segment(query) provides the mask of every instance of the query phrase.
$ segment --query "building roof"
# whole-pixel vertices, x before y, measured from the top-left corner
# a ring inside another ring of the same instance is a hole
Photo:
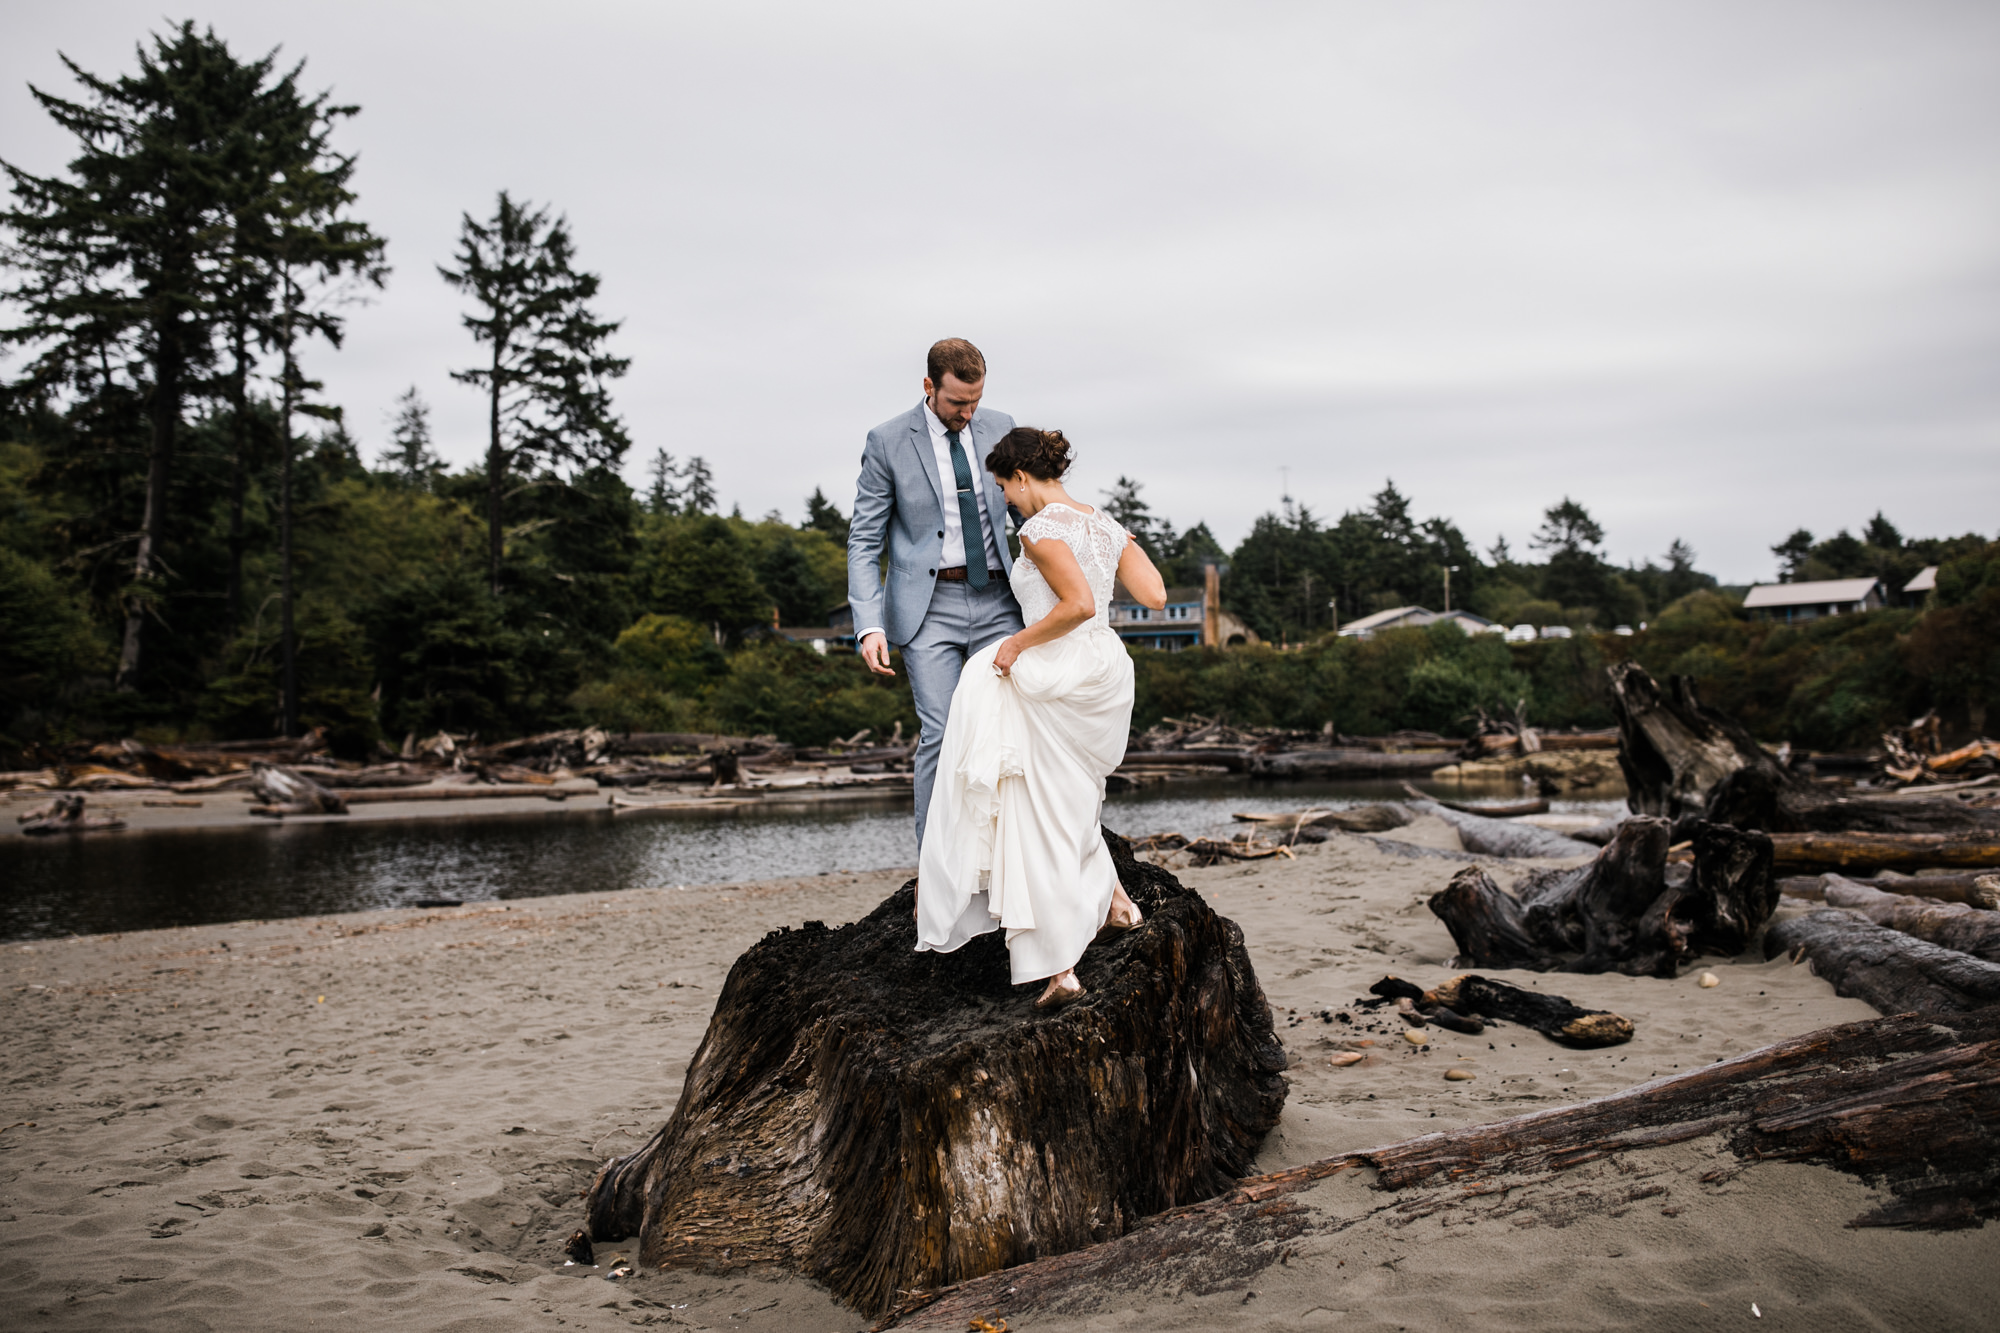
[[[1906,594],[1935,591],[1938,566],[1930,566],[1924,568],[1905,585],[1902,591]]]
[[[1380,611],[1353,621],[1339,630],[1340,635],[1345,636],[1372,633],[1381,629],[1405,625],[1426,625],[1437,617],[1421,606],[1403,606]]]
[[[1879,581],[1871,577],[1752,586],[1744,601],[1745,609],[1863,602]]]
[[[1451,620],[1471,625],[1476,628],[1481,628],[1493,625],[1495,622],[1471,612],[1461,609],[1456,609],[1438,614],[1435,621]]]

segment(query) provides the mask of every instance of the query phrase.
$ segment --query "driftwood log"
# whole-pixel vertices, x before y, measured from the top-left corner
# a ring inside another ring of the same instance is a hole
[[[1442,750],[1402,753],[1357,749],[1293,750],[1274,754],[1251,753],[1245,759],[1245,770],[1255,775],[1278,778],[1322,778],[1388,776],[1429,773],[1457,762],[1456,754]]]
[[[1227,1190],[1249,1165],[1285,1100],[1284,1055],[1238,929],[1163,870],[1135,861],[1121,839],[1107,833],[1122,883],[1148,915],[1143,927],[1093,947],[1077,967],[1089,994],[1053,1014],[1032,1007],[1039,986],[1012,987],[1002,936],[989,933],[950,955],[914,952],[913,883],[861,921],[833,930],[815,922],[769,935],[734,964],[671,1120],[638,1152],[603,1166],[587,1194],[588,1229],[597,1243],[636,1235],[641,1263],[716,1270],[770,1264],[811,1277],[860,1310],[883,1312],[908,1288],[932,1287],[1118,1236],[1142,1217]]]
[[[23,834],[33,836],[96,831],[111,831],[125,828],[128,822],[112,813],[90,813],[86,811],[86,797],[79,793],[64,793],[56,796],[50,801],[22,813],[16,818]]]
[[[252,792],[263,803],[252,807],[250,813],[271,816],[322,814],[348,814],[344,799],[295,768],[261,762],[252,764]]]
[[[1563,1044],[1586,1049],[1624,1043],[1634,1035],[1634,1024],[1616,1013],[1584,1009],[1561,996],[1532,991],[1472,974],[1464,974],[1428,991],[1402,978],[1388,976],[1370,987],[1371,992],[1387,999],[1410,1002],[1417,1015],[1453,1030],[1477,1035],[1484,1029],[1479,1020],[1512,1022],[1529,1027]]]
[[[1475,967],[1622,973],[1668,977],[1701,953],[1740,954],[1777,905],[1777,887],[1771,877],[1770,842],[1764,835],[1701,822],[1693,829],[1694,866],[1684,880],[1669,882],[1666,863],[1670,826],[1664,819],[1640,817],[1624,822],[1610,843],[1586,867],[1530,873],[1508,894],[1480,866],[1467,867],[1428,903],[1451,932],[1463,962]]]
[[[1857,1177],[1889,1196],[1846,1225],[1938,1230],[1980,1226],[2000,1209],[2000,1025],[1989,1015],[1930,1020],[1907,1014],[1819,1030],[1715,1064],[1586,1102],[1469,1128],[1430,1134],[1249,1179],[1222,1197],[1155,1217],[1119,1239],[937,1291],[914,1294],[899,1307],[894,1327],[963,1330],[972,1322],[1085,1315],[1101,1304],[1129,1308],[1136,1292],[1241,1290],[1257,1273],[1286,1259],[1302,1238],[1337,1234],[1380,1212],[1405,1222],[1432,1215],[1448,1222],[1506,1216],[1516,1223],[1575,1221],[1580,1197],[1554,1183],[1575,1168],[1606,1161],[1619,1173],[1653,1149],[1716,1135],[1740,1165],[1773,1160],[1821,1164]],[[1293,1197],[1337,1172],[1372,1169],[1385,1202],[1361,1216],[1344,1216]],[[1637,1194],[1619,1189],[1597,1203],[1598,1211],[1614,1212],[1671,1190],[1651,1184]]]
[[[1331,828],[1353,833],[1383,832],[1406,826],[1416,819],[1415,813],[1402,804],[1387,803],[1360,806],[1339,810],[1308,809],[1290,813],[1233,813],[1232,820],[1289,828]]]
[[[1629,805],[1634,812],[1677,820],[1695,818],[1773,833],[1987,834],[1986,843],[2000,843],[2000,811],[1968,807],[1950,799],[1930,800],[1834,795],[1814,786],[1784,766],[1729,717],[1700,704],[1690,678],[1673,676],[1665,690],[1641,667],[1630,661],[1608,667],[1613,705],[1620,724],[1619,762],[1627,780]],[[1886,862],[1877,864],[1966,864],[1961,862]]]
[[[1487,817],[1434,801],[1411,788],[1417,799],[1409,804],[1416,813],[1433,815],[1454,826],[1465,850],[1484,855],[1517,858],[1541,858],[1558,859],[1595,855],[1598,849],[1557,832],[1534,825]]]
[[[1810,960],[1814,972],[1829,981],[1837,994],[1862,999],[1884,1013],[1912,1012],[1937,1017],[1983,1011],[2000,1004],[2000,966],[1877,924],[1850,910],[1824,908],[1776,922],[1767,933],[1764,946],[1767,959],[1786,952],[1796,961]]]
[[[1978,871],[2000,867],[2000,832],[1972,835],[1932,833],[1834,832],[1784,833],[1772,833],[1775,863],[1783,873],[1819,873],[1849,870],[1909,870],[1932,867],[1961,868]]]
[[[1871,877],[1849,877],[1851,881],[1892,894],[1922,898],[1936,902],[1957,903],[1988,910],[2000,908],[2000,873],[1968,873],[1913,876],[1891,872]],[[1823,875],[1781,877],[1779,882],[1781,893],[1823,902]]]
[[[1781,887],[1789,895],[1861,914],[1877,924],[1991,962],[2000,962],[2000,912],[1958,903],[1940,902],[1930,898],[1888,892],[1832,873],[1812,880],[1781,881]]]

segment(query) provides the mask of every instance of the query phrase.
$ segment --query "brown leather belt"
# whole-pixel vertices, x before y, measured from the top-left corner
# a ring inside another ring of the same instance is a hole
[[[967,580],[968,575],[967,566],[940,568],[937,572],[937,578],[942,581],[962,582]],[[1001,570],[988,570],[989,580],[1004,581],[1007,577],[1005,572]]]

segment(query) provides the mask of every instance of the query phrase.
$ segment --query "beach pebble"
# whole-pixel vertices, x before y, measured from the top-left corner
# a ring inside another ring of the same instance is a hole
[[[1472,1071],[1460,1068],[1454,1068],[1447,1071],[1444,1076],[1448,1081],[1472,1081],[1476,1076]]]
[[[1717,987],[1720,983],[1720,979],[1712,971],[1703,971],[1698,980],[1698,985],[1704,989]]]
[[[1428,1034],[1422,1031],[1414,1030],[1406,1030],[1403,1035],[1406,1041],[1414,1045],[1421,1046],[1427,1044],[1429,1040]]]
[[[1336,1067],[1346,1067],[1360,1062],[1365,1057],[1359,1052],[1342,1052],[1330,1057],[1330,1064]]]

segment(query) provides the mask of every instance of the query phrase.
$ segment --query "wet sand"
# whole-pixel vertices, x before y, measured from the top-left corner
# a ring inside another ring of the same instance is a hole
[[[579,1223],[579,1192],[602,1159],[631,1149],[667,1119],[730,962],[770,928],[862,916],[908,876],[900,870],[689,890],[649,889],[89,937],[0,947],[9,1054],[0,1105],[0,1325],[19,1328],[862,1329],[870,1322],[795,1277],[654,1272],[612,1283],[602,1262],[629,1249],[601,1245],[599,1268],[565,1267],[559,1245]],[[1017,1318],[1015,1330],[1522,1327],[1983,1328],[2000,1290],[2000,1228],[1929,1234],[1846,1229],[1875,1195],[1850,1177],[1818,1167],[1762,1164],[1705,1185],[1718,1145],[1699,1142],[1568,1173],[1547,1187],[1576,1202],[1565,1225],[1528,1211],[1407,1221],[1359,1172],[1334,1176],[1304,1197],[1352,1222],[1236,1291],[1082,1291],[1064,1314]],[[1346,1008],[1386,971],[1430,984],[1447,976],[1451,939],[1422,904],[1460,863],[1389,855],[1366,839],[1341,837],[1298,858],[1176,872],[1242,926],[1292,1059],[1290,1100],[1258,1163],[1263,1170],[1600,1094],[1874,1011],[1784,961],[1710,960],[1722,983],[1499,974],[1627,1015],[1639,1034],[1622,1047],[1575,1052],[1508,1025],[1475,1039],[1437,1031],[1429,1052],[1386,1041],[1348,1069],[1327,1062],[1353,1035],[1312,1015]],[[1632,1205],[1609,1204],[1606,1174],[1631,1171],[1660,1188]],[[1449,848],[1449,828],[1426,821],[1388,837]],[[1447,1067],[1473,1069],[1472,1082],[1446,1082]]]

